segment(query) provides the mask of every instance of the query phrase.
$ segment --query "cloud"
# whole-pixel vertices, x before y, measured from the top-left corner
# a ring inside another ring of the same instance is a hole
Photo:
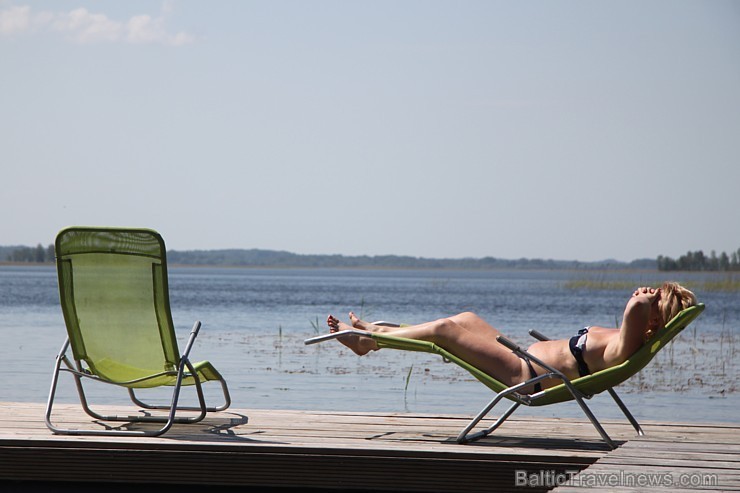
[[[97,14],[91,13],[83,8],[79,8],[68,13],[58,14],[52,24],[53,28],[70,36],[71,38],[80,43],[90,43],[110,41],[116,41],[121,38],[123,27],[121,23],[113,21],[104,14]]]
[[[48,31],[62,34],[68,39],[81,44],[120,42],[135,44],[159,44],[173,46],[180,46],[194,42],[195,37],[185,32],[170,33],[167,28],[166,18],[173,10],[172,2],[164,2],[160,15],[155,17],[145,14],[135,15],[125,21],[114,20],[102,13],[93,13],[84,8],[79,8],[66,12],[33,12],[30,6],[11,6],[0,11],[0,36],[13,36],[40,31]]]
[[[14,6],[1,11],[0,12],[0,34],[7,35],[11,35],[26,31],[31,27],[31,8],[27,6],[18,7]]]
[[[193,37],[183,32],[172,35],[167,32],[164,23],[164,17],[153,18],[148,15],[138,15],[131,18],[126,24],[125,29],[127,42],[140,44],[155,43],[159,43],[174,46],[180,46],[194,41]]]

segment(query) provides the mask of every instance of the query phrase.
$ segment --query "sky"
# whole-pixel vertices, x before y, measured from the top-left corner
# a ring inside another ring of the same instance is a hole
[[[171,249],[262,248],[312,254],[525,258],[595,261],[679,256],[692,250],[735,252],[740,244],[740,3],[729,1],[386,1],[44,1],[0,0],[0,245],[48,245],[61,228],[71,225],[137,226],[158,229]]]

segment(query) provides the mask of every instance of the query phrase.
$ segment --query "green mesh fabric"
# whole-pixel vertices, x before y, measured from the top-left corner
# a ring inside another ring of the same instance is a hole
[[[146,374],[137,368],[126,367],[110,359],[103,359],[96,364],[96,374],[103,375],[125,375],[138,378],[145,378],[145,380],[130,382],[123,384],[127,387],[134,388],[152,388],[167,385],[176,385],[177,374],[173,371],[156,374]],[[207,361],[204,361],[193,364],[194,369],[198,376],[201,382],[217,380],[224,380],[219,372]],[[184,385],[193,385],[195,382],[193,376],[186,373],[182,383]]]
[[[573,385],[580,391],[587,395],[594,395],[620,384],[634,375],[645,367],[661,349],[702,313],[705,307],[702,303],[679,312],[648,344],[643,346],[626,361],[619,365],[589,375],[572,380]],[[375,333],[372,334],[379,347],[395,349],[426,352],[438,354],[460,366],[472,374],[475,378],[495,392],[501,392],[509,387],[454,355],[430,342],[402,338]],[[539,406],[572,400],[572,395],[563,383],[545,390],[544,395],[531,402],[530,406]]]
[[[60,232],[57,238],[57,255],[68,255],[98,253],[109,253],[147,256],[163,260],[165,256],[164,242],[159,234],[153,230],[139,229],[93,228],[67,228]],[[60,253],[59,247],[63,249]]]
[[[171,384],[180,359],[169,306],[164,240],[156,232],[148,230],[70,228],[58,233],[56,244],[56,251],[61,303],[74,358],[85,363],[94,374],[113,382],[122,383],[159,375],[143,382],[131,383],[130,387],[149,387]],[[203,362],[198,370],[206,380],[216,372],[209,363]]]

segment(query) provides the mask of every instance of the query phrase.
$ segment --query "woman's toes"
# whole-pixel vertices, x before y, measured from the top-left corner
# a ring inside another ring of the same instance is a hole
[[[361,320],[353,313],[355,312],[350,312],[349,315],[350,320],[352,325],[356,327],[360,324],[361,324]]]

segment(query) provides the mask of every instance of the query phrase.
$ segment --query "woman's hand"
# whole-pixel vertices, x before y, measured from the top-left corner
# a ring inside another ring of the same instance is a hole
[[[640,287],[633,293],[633,297],[644,297],[651,305],[657,302],[660,298],[661,290],[650,287]]]
[[[639,287],[633,294],[633,296],[638,296],[641,294],[651,294],[655,292],[656,291],[654,288],[650,287]]]

